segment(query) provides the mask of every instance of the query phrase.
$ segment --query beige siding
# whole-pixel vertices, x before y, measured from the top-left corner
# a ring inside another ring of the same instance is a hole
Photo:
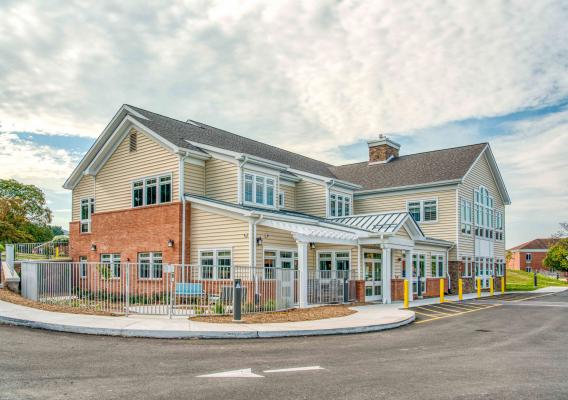
[[[289,210],[296,210],[296,192],[295,187],[290,186],[286,185],[280,184],[279,190],[285,193],[285,203],[284,208],[288,209]]]
[[[212,198],[233,203],[237,203],[237,175],[238,165],[225,161],[217,159],[206,160],[205,167],[206,196]]]
[[[326,217],[326,188],[323,184],[319,185],[309,181],[303,180],[296,184],[296,211],[321,217]]]
[[[415,193],[407,193],[403,192],[395,194],[383,194],[372,197],[354,199],[355,214],[360,214],[406,210],[407,206],[407,201],[416,200],[423,200],[437,198],[438,202],[438,221],[434,223],[421,223],[420,226],[425,235],[439,239],[456,242],[456,189],[446,189],[434,191]]]
[[[231,248],[232,252],[233,265],[241,266],[245,266],[249,264],[249,242],[248,238],[249,226],[248,222],[205,211],[192,207],[190,223],[191,224],[190,237],[190,262],[197,265],[199,256],[198,251],[202,249]]]
[[[465,199],[471,202],[472,206],[472,213],[474,213],[474,190],[479,188],[479,186],[485,186],[488,190],[490,194],[494,199],[494,209],[505,214],[505,207],[492,174],[489,164],[485,156],[482,156],[473,167],[462,184],[459,189],[459,194],[460,200]],[[458,251],[460,255],[474,255],[474,235],[465,235],[460,233],[458,247]],[[505,258],[505,245],[504,241],[495,241],[494,247],[495,257]],[[461,215],[461,207],[458,211]],[[462,216],[458,215],[460,221]]]
[[[184,187],[185,193],[192,194],[201,195],[205,195],[205,167],[189,163],[185,163],[184,178]]]
[[[108,211],[131,208],[132,201],[131,186],[132,181],[139,178],[149,177],[161,174],[172,174],[172,187],[173,191],[172,200],[176,201],[179,197],[178,191],[179,187],[178,178],[179,158],[164,148],[144,133],[139,132],[137,138],[137,151],[130,153],[129,148],[129,136],[124,139],[96,176],[96,212]]]
[[[412,239],[406,229],[407,228],[401,227],[398,232],[397,232],[395,236],[400,238],[412,240]]]
[[[293,251],[297,251],[297,244],[290,232],[259,225],[257,227],[257,237],[261,237],[263,242],[261,246],[256,246],[256,255],[257,267],[260,267],[264,265],[264,249],[277,249],[284,250],[288,249]]]
[[[356,246],[342,245],[324,244],[317,243],[315,250],[309,249],[308,254],[308,269],[317,269],[317,252],[326,251],[350,251],[350,268],[352,272],[352,276],[356,276],[358,265],[358,247]]]
[[[94,197],[95,193],[95,179],[91,176],[83,176],[72,192],[72,221],[79,221],[81,217],[81,212],[80,203],[82,198],[87,198]],[[95,204],[95,208],[99,205]],[[94,209],[97,211],[97,208]]]

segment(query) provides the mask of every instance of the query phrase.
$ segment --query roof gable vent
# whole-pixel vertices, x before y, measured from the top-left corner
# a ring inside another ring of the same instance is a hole
[[[129,151],[131,152],[135,152],[137,149],[137,133],[135,130],[131,130],[129,136]]]
[[[390,161],[391,159],[399,157],[400,144],[397,143],[390,139],[386,136],[381,134],[378,139],[370,140],[368,141],[369,153],[369,164],[378,163],[385,163]]]

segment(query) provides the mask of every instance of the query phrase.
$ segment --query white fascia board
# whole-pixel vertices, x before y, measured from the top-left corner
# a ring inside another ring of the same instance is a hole
[[[291,187],[295,187],[296,185],[296,181],[292,181],[284,177],[280,176],[280,185],[290,186]]]
[[[431,239],[424,237],[425,238],[415,240],[416,244],[421,244],[433,246],[438,246],[446,248],[450,248],[455,244],[443,240]]]
[[[340,245],[351,245],[355,246],[358,244],[358,240],[337,239],[314,236],[296,233],[292,233],[293,238],[298,242],[317,243],[331,244]]]
[[[522,252],[539,253],[546,253],[550,250],[548,249],[516,249],[514,250],[510,250],[508,251],[515,252]]]
[[[460,179],[455,179],[449,180],[414,185],[410,185],[394,187],[378,189],[359,190],[354,192],[354,196],[359,199],[364,198],[372,197],[378,194],[391,194],[391,192],[404,192],[408,191],[418,193],[430,191],[434,188],[447,187],[451,189],[457,188],[457,185],[463,181]]]
[[[327,183],[329,184],[327,185],[331,185],[334,187],[338,187],[344,189],[346,189],[352,191],[363,188],[361,187],[363,186],[345,181],[334,179],[328,179]]]
[[[125,104],[124,106],[123,104],[124,109],[129,113],[137,117],[142,119],[149,120],[149,118],[148,118],[143,115],[139,113],[129,106]]]
[[[405,217],[404,221],[403,221],[396,230],[397,233],[403,226],[405,228],[413,240],[419,240],[424,239],[424,235],[420,228],[414,220],[408,213]]]
[[[497,183],[503,202],[506,206],[511,204],[511,200],[507,190],[503,179],[491,149],[489,145],[488,145],[485,152],[486,152],[489,163],[491,167],[491,171],[494,179]]]

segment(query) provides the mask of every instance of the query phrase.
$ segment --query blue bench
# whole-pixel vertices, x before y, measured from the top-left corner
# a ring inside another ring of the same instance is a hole
[[[203,291],[202,284],[200,283],[176,283],[176,295],[181,296],[201,296],[205,294]]]

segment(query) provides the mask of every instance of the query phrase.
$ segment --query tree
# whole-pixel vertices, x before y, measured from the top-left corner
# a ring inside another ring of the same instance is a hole
[[[568,237],[568,222],[562,222],[558,224],[560,225],[560,230],[556,232],[556,233],[551,236],[554,238],[559,238]]]
[[[552,270],[568,271],[568,238],[560,238],[556,244],[549,248],[547,255],[543,262],[545,266]]]
[[[60,226],[50,226],[51,231],[54,237],[55,236],[65,235],[65,233],[62,227]]]
[[[31,234],[24,229],[28,223],[26,216],[25,208],[21,199],[17,198],[4,198],[0,197],[0,242],[22,242],[31,241],[33,238]]]
[[[25,212],[27,220],[33,224],[46,225],[50,223],[52,219],[52,211],[47,207],[44,193],[37,187],[33,185],[27,185],[19,182],[13,179],[6,180],[0,179],[0,198],[11,199],[20,199],[22,203],[21,204]]]

